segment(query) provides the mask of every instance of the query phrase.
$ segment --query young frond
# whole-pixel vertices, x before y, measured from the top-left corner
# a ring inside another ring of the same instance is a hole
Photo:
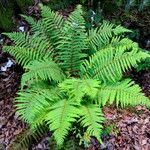
[[[32,88],[26,91],[22,91],[18,92],[18,95],[15,101],[16,102],[15,104],[17,111],[18,115],[33,128],[34,128],[38,125],[43,123],[44,119],[44,118],[49,111],[49,109],[53,102],[58,100],[59,99],[58,92],[57,94],[55,88],[49,89],[37,88]]]
[[[85,61],[82,67],[82,76],[87,78],[91,78],[98,79],[105,82],[115,82],[121,79],[123,72],[124,72],[132,68],[133,67],[137,66],[137,63],[141,61],[141,59],[145,59],[145,58],[149,57],[149,55],[141,51],[139,51],[137,47],[131,48],[133,47],[129,46],[128,47],[132,47],[129,49],[127,47],[127,45],[122,45],[124,46],[113,47],[109,47],[96,52],[96,53],[89,58],[89,61]]]
[[[81,108],[81,120],[80,118],[81,124],[82,126],[87,128],[86,131],[87,134],[89,134],[89,136],[93,136],[97,138],[100,141],[98,142],[102,142],[100,136],[101,138],[102,128],[103,128],[102,124],[104,120],[104,116],[99,106],[100,105],[87,104],[85,106],[84,104]]]
[[[68,96],[72,99],[73,99],[77,102],[81,102],[82,98],[86,95],[90,97],[90,98],[94,98],[96,96],[98,88],[100,87],[100,82],[98,80],[88,79],[78,79],[72,78],[74,79],[68,79],[61,83],[60,84],[59,86],[62,92],[66,92]]]
[[[120,106],[122,107],[139,105],[145,105],[149,107],[150,107],[150,103],[148,98],[144,96],[145,95],[141,92],[141,88],[137,84],[133,84],[135,83],[129,79],[127,79],[117,83],[104,85],[99,89],[98,94],[98,103],[102,105],[103,106],[107,104],[111,104],[116,103],[117,107]]]
[[[62,33],[60,37],[60,41],[58,43],[58,47],[57,47],[59,55],[59,62],[61,66],[64,70],[68,72],[72,75],[74,75],[78,74],[82,60],[85,56],[86,55],[82,52],[87,49],[87,39],[85,31],[85,22],[83,16],[82,10],[80,6],[73,12],[72,12],[65,24],[62,30]]]
[[[50,112],[47,114],[46,119],[47,122],[51,131],[54,131],[53,135],[58,145],[62,145],[64,141],[64,140],[68,133],[71,128],[72,124],[72,123],[76,121],[76,118],[78,118],[80,113],[79,109],[76,103],[70,100],[69,100],[64,99],[57,102],[53,105],[50,108]]]
[[[27,72],[23,74],[21,84],[23,87],[24,85],[34,81],[43,80],[50,80],[50,81],[52,80],[56,82],[61,82],[65,77],[65,75],[64,75],[62,70],[61,69],[56,63],[49,59],[50,60],[45,60],[47,59],[41,61],[37,61],[37,60],[31,62],[31,63],[26,66],[25,65],[25,70],[26,68]]]

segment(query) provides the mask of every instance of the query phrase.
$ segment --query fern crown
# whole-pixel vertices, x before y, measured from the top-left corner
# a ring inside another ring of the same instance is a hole
[[[21,82],[21,89],[18,93],[15,105],[17,108],[17,112],[23,120],[27,122],[33,130],[38,129],[39,125],[46,123],[49,130],[53,132],[53,136],[58,145],[62,145],[69,132],[76,123],[84,128],[85,133],[90,136],[94,136],[101,142],[102,125],[104,118],[101,108],[107,104],[116,104],[117,107],[134,106],[140,104],[145,105],[149,107],[150,103],[147,97],[142,94],[139,86],[129,79],[123,79],[123,73],[138,65],[136,64],[150,55],[141,51],[136,43],[122,36],[126,32],[131,32],[131,31],[121,26],[117,26],[108,22],[104,21],[101,26],[87,31],[85,27],[85,22],[81,5],[78,5],[76,9],[70,15],[67,20],[64,20],[62,16],[54,12],[47,6],[40,5],[41,9],[41,19],[37,21],[30,17],[26,16],[21,16],[31,25],[31,33],[26,33],[16,32],[4,34],[14,41],[15,45],[9,46],[4,46],[3,50],[12,54],[25,70]]]

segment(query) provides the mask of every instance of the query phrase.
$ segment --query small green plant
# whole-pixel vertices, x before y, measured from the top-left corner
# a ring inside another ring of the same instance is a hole
[[[15,45],[9,46],[4,46],[3,50],[12,54],[25,70],[21,82],[21,88],[15,101],[15,106],[20,117],[26,122],[27,122],[34,131],[39,129],[38,126],[42,124],[46,125],[52,133],[57,145],[61,146],[64,142],[66,137],[69,133],[69,131],[77,125],[83,127],[85,132],[81,136],[88,135],[88,137],[94,136],[100,143],[103,128],[102,124],[105,119],[101,109],[104,106],[110,104],[114,104],[118,107],[122,107],[140,105],[150,106],[149,99],[141,92],[141,88],[130,79],[124,79],[123,76],[124,72],[132,68],[137,66],[137,63],[150,56],[147,53],[143,52],[139,49],[138,44],[126,38],[122,38],[123,33],[131,31],[121,26],[116,26],[110,23],[104,21],[99,27],[86,31],[85,26],[85,22],[81,6],[80,4],[70,15],[67,20],[64,20],[62,16],[54,12],[47,6],[40,5],[42,19],[36,22],[32,17],[23,16],[26,21],[30,24],[31,28],[30,33],[24,33],[16,32],[4,34],[14,41]]]

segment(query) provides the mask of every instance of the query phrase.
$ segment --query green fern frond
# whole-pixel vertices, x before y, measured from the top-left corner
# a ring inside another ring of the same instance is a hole
[[[29,45],[28,46],[29,37],[29,33],[21,32],[13,32],[11,33],[3,33],[4,35],[8,37],[14,42],[16,46],[20,47],[24,46],[22,47],[28,47]]]
[[[90,57],[89,61],[85,61],[82,67],[82,76],[84,77],[98,79],[105,82],[115,82],[122,78],[123,72],[124,72],[132,68],[133,67],[137,66],[137,63],[146,58],[149,57],[148,54],[142,52],[137,49],[137,47],[131,50],[126,49],[126,45],[124,46],[120,46],[116,48],[112,47],[109,47],[105,49],[99,51]],[[131,47],[130,45],[129,47]]]
[[[43,6],[41,3],[40,5],[41,11],[41,15],[43,20],[45,23],[46,24],[50,26],[46,29],[51,29],[49,30],[56,29],[60,29],[62,26],[64,22],[63,16],[59,15],[58,13],[51,10],[50,7],[46,6]]]
[[[81,6],[78,6],[74,12],[72,12],[65,24],[62,30],[62,34],[59,41],[57,49],[58,49],[59,57],[59,62],[61,66],[64,70],[68,72],[72,75],[74,75],[78,74],[82,60],[85,56],[85,54],[81,52],[87,49],[87,40],[85,30],[85,22],[84,20],[82,11]]]
[[[125,33],[132,32],[132,31],[120,25],[116,26],[113,30],[113,32],[115,35],[119,35]]]
[[[23,16],[23,17],[31,26],[31,32],[35,33],[36,31],[36,37],[40,37],[39,36],[43,38],[43,41],[45,41],[45,40],[49,42],[49,45],[51,45],[53,49],[54,48],[56,47],[58,40],[59,42],[59,38],[61,35],[61,28],[63,27],[64,21],[63,17],[57,13],[52,11],[49,7],[45,6],[44,6],[41,4],[39,5],[41,9],[41,16],[42,16],[41,20],[37,21],[36,21],[30,17],[26,16]],[[37,43],[39,43],[38,41]]]
[[[39,37],[38,33],[35,33],[35,34],[29,37],[29,43],[27,44],[31,45],[29,46],[35,49],[38,55],[42,55],[44,57],[50,57],[52,52],[55,50],[53,49],[52,45],[49,40],[42,36]]]
[[[94,98],[96,95],[97,91],[100,86],[100,82],[98,80],[88,79],[83,80],[79,79],[78,79],[72,78],[74,79],[68,79],[61,83],[60,84],[59,86],[62,92],[66,92],[68,96],[72,99],[73,99],[77,102],[81,102],[82,98],[86,95],[91,97],[89,98]]]
[[[15,105],[17,110],[18,115],[33,128],[36,128],[37,125],[43,123],[44,119],[44,118],[49,111],[50,106],[54,103],[53,102],[58,100],[59,99],[59,95],[56,92],[55,88],[50,89],[36,88],[32,88],[26,91],[22,91],[18,92],[18,95],[15,101]]]
[[[31,29],[30,32],[33,33],[37,32],[38,33],[45,30],[43,28],[42,26],[42,22],[43,21],[39,20],[38,21],[33,18],[30,16],[21,15],[22,18],[29,24]]]
[[[98,28],[89,30],[89,34],[88,32],[89,37],[89,41],[90,47],[91,47],[95,50],[99,50],[99,49],[104,47],[108,45],[106,44],[109,44],[111,39],[114,35],[118,35],[122,34],[126,32],[131,32],[131,30],[129,30],[119,25],[115,27],[115,25],[111,23],[104,21],[100,27]]]
[[[27,65],[28,63],[34,60],[37,54],[35,50],[31,48],[27,48],[26,46],[26,48],[14,46],[4,46],[3,49],[5,52],[9,52],[10,54],[16,58],[17,62],[23,66]],[[42,60],[42,57],[41,58]]]
[[[127,79],[125,80],[117,83],[111,84],[103,85],[100,89],[98,93],[98,103],[99,103],[103,106],[107,104],[113,104],[115,102],[117,106],[125,107],[131,105],[129,106],[142,105],[147,105],[145,106],[150,107],[150,103],[148,98],[141,92],[141,88],[139,86],[129,79]]]
[[[53,50],[54,48],[54,44],[52,40],[51,42],[51,38],[47,31],[45,27],[42,26],[44,26],[43,22],[45,21],[39,20],[37,21],[33,19],[33,18],[29,16],[21,15],[25,20],[26,21],[27,21],[30,26],[31,30],[29,31],[33,34],[37,33],[36,34],[35,37],[41,38],[42,36],[43,41],[41,42],[45,41],[44,42],[48,43],[49,47]],[[37,44],[39,43],[38,41]]]
[[[100,137],[102,132],[102,128],[103,128],[102,124],[104,120],[104,116],[99,106],[97,105],[89,104],[85,104],[87,105],[83,105],[81,108],[81,120],[80,118],[81,124],[82,126],[87,128],[86,133],[90,135],[91,136],[97,137],[96,138],[100,141],[98,142],[102,142]]]
[[[59,39],[59,37],[61,32],[60,28],[61,29],[64,23],[64,21],[63,17],[56,12],[54,12],[47,6],[43,6],[41,3],[40,5],[41,11],[42,21],[43,27],[51,42],[54,46],[54,48],[57,41],[58,43]]]
[[[47,122],[51,131],[54,131],[53,135],[58,145],[62,145],[66,136],[67,136],[70,129],[71,129],[72,123],[76,121],[77,118],[79,118],[80,111],[78,107],[79,107],[76,103],[70,100],[68,100],[64,99],[57,102],[53,105],[50,108],[50,112],[47,114],[46,119]]]
[[[31,36],[28,35],[30,34],[21,33],[17,32],[13,32],[13,33],[4,34],[6,35],[14,41],[16,45],[14,46],[4,46],[3,49],[4,51],[8,52],[13,55],[22,66],[24,66],[31,62],[33,60],[42,60],[44,58],[52,57],[51,56],[53,50],[51,44],[46,40],[41,37],[37,37],[37,35],[35,34]]]
[[[61,82],[65,77],[65,75],[64,75],[62,70],[61,69],[56,63],[51,60],[45,60],[47,59],[40,61],[33,61],[24,68],[28,71],[27,72],[23,74],[21,82],[22,87],[23,86],[31,82],[31,83],[35,81],[42,80],[50,80],[50,81],[52,80],[56,82]]]

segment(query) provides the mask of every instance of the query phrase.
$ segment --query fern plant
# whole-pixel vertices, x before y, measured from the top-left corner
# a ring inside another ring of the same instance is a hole
[[[116,26],[106,21],[102,23],[100,27],[86,31],[85,26],[85,22],[81,5],[78,5],[76,9],[72,12],[67,20],[64,20],[62,16],[50,10],[50,8],[46,6],[40,5],[42,19],[36,22],[32,17],[23,16],[26,21],[31,25],[31,33],[25,33],[16,32],[10,33],[3,33],[15,42],[13,46],[4,46],[3,50],[12,54],[25,70],[21,82],[21,88],[16,99],[15,104],[17,112],[24,121],[28,123],[33,130],[37,129],[39,125],[45,123],[52,132],[54,138],[59,146],[63,144],[66,137],[71,129],[77,124],[84,128],[85,134],[96,137],[101,143],[101,135],[103,128],[102,124],[105,119],[101,109],[104,106],[110,104],[115,104],[119,107],[142,105],[150,106],[149,99],[142,94],[139,86],[129,79],[124,79],[123,74],[132,68],[137,66],[137,63],[150,56],[146,53],[139,50],[138,44],[122,36],[126,32],[131,32],[131,31],[121,26]]]

